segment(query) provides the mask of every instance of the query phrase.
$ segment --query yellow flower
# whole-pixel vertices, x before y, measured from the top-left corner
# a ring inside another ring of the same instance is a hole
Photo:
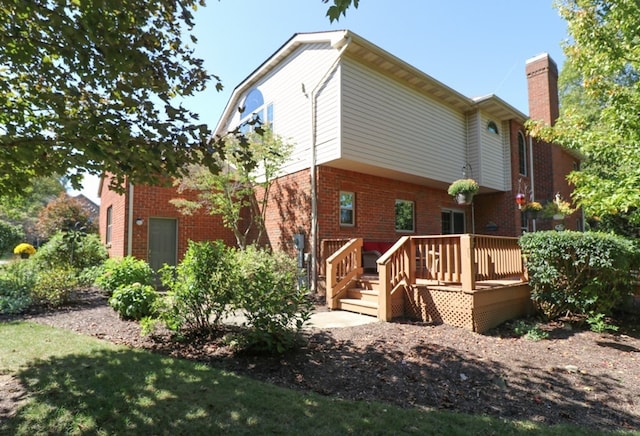
[[[36,251],[36,250],[31,244],[25,243],[21,243],[14,248],[13,253],[16,254],[24,254],[33,255]]]

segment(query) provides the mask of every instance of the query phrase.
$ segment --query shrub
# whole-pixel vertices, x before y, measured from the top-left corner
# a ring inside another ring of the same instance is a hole
[[[96,285],[111,294],[119,287],[139,283],[143,285],[153,285],[153,281],[154,273],[150,266],[143,260],[137,259],[131,256],[127,256],[122,258],[111,258],[104,263],[102,275],[98,276],[95,282]]]
[[[83,237],[73,241],[73,246],[63,232],[58,232],[45,244],[40,248],[33,258],[36,261],[41,263],[50,268],[61,267],[71,267],[79,271],[91,267],[100,265],[108,258],[108,254],[98,235],[94,234],[88,234]]]
[[[581,314],[598,313],[608,314],[633,291],[635,279],[629,272],[638,268],[639,250],[630,242],[618,236],[593,232],[580,233],[567,231],[561,232],[548,231],[544,232],[527,233],[519,239],[528,272],[534,302],[547,318],[554,318],[565,313]]]
[[[32,267],[31,262],[15,262],[0,268],[0,313],[11,314],[20,313],[27,309],[32,303],[31,295],[31,291],[35,283],[37,275]]]
[[[196,242],[190,241],[183,260],[177,267],[164,267],[161,271],[163,285],[169,288],[162,313],[162,317],[168,327],[174,330],[184,329],[213,331],[217,326],[221,318],[233,301],[233,284],[236,273],[234,266],[234,249],[225,247],[221,241],[211,242]]]
[[[249,246],[246,250],[237,252],[239,271],[238,277],[240,290],[239,303],[246,316],[248,330],[241,339],[241,346],[247,350],[270,353],[274,352],[281,353],[294,348],[297,344],[298,334],[305,322],[309,320],[313,304],[306,296],[308,290],[298,287],[298,271],[294,260],[281,253],[272,253]]]
[[[18,242],[24,238],[24,233],[20,226],[16,226],[4,221],[0,220],[0,257],[4,254],[10,251]]]
[[[154,288],[149,285],[143,285],[139,283],[121,286],[115,290],[109,301],[110,306],[117,311],[122,318],[127,319],[140,320],[141,318],[154,315],[154,304],[158,296]]]
[[[31,291],[31,298],[34,303],[54,307],[61,306],[67,302],[72,291],[78,289],[78,282],[75,275],[75,271],[69,267],[58,267],[41,271],[37,276],[36,282]]]

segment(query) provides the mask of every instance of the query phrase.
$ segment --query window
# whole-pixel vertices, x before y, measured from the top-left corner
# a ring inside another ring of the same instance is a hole
[[[443,210],[441,213],[441,220],[442,234],[461,234],[465,232],[465,216],[464,212],[451,210]]]
[[[355,226],[355,204],[354,202],[355,198],[355,194],[352,192],[340,191],[340,226]]]
[[[499,134],[499,131],[497,126],[495,122],[491,121],[489,121],[487,125],[487,129],[490,133]]]
[[[525,138],[522,132],[518,132],[518,142],[519,164],[519,173],[524,176],[528,175],[527,174],[527,150]]]
[[[242,124],[252,120],[258,119],[263,124],[273,125],[273,117],[274,113],[273,104],[271,103],[265,105],[263,95],[257,88],[253,88],[247,95],[242,106],[243,111],[240,116],[240,124]],[[252,129],[252,126],[244,125],[240,130],[245,133]]]
[[[112,215],[113,211],[112,206],[107,207],[106,216],[106,228],[105,243],[109,245],[112,241]]]
[[[396,200],[395,205],[395,230],[401,232],[414,232],[415,228],[414,223],[414,202],[405,200]]]

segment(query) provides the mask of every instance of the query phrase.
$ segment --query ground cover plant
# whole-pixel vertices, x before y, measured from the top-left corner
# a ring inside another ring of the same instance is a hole
[[[30,323],[0,323],[0,381],[25,389],[24,395],[14,395],[20,406],[9,419],[0,419],[0,432],[4,434],[24,435],[39,434],[271,434],[444,434],[600,434],[592,430],[571,426],[549,426],[529,421],[515,421],[492,417],[413,408],[407,409],[376,401],[354,401],[283,388],[195,362],[115,345],[63,330]],[[64,343],[66,347],[50,347],[52,341]]]

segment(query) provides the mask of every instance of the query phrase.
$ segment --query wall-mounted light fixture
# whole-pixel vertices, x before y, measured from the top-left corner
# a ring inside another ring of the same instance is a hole
[[[139,217],[135,220],[136,225],[141,226],[144,222],[143,218]]]

